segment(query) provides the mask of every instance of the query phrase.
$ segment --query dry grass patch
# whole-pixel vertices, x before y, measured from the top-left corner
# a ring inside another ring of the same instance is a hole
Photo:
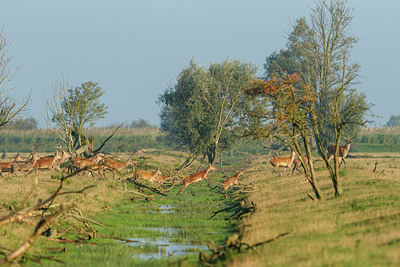
[[[264,160],[263,166],[251,167],[262,171],[254,172],[249,172],[247,178],[249,182],[255,182],[258,190],[248,196],[249,200],[254,201],[259,208],[254,214],[241,222],[244,226],[244,242],[252,244],[268,239],[285,232],[290,232],[290,234],[274,242],[259,248],[260,257],[253,253],[238,257],[229,265],[236,266],[280,266],[356,265],[396,265],[400,263],[400,252],[398,251],[400,222],[400,159],[398,154],[388,157],[384,155],[367,155],[357,154],[355,158],[347,159],[347,169],[341,169],[342,177],[343,196],[334,199],[331,182],[326,171],[318,169],[317,173],[318,183],[327,200],[323,202],[313,201],[306,196],[308,192],[312,193],[310,185],[304,179],[300,173],[279,177],[272,172],[272,167],[268,166]],[[372,172],[375,162],[379,162],[376,172]]]

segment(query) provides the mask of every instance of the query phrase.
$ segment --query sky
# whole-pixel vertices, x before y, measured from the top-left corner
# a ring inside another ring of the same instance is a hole
[[[74,87],[88,81],[97,82],[106,91],[101,101],[108,106],[108,114],[95,126],[109,126],[142,118],[154,125],[159,125],[160,106],[157,102],[159,95],[175,83],[178,75],[193,58],[198,64],[206,65],[228,59],[238,59],[256,65],[262,75],[265,58],[275,51],[285,48],[287,34],[290,30],[290,26],[297,18],[304,17],[308,20],[314,4],[313,0],[125,0],[0,0],[0,25],[11,44],[12,68],[18,68],[13,80],[7,84],[7,88],[15,88],[11,93],[17,97],[31,94],[32,100],[26,115],[36,117],[41,127],[47,127],[45,100],[51,96],[52,89],[57,82],[64,81]],[[361,79],[357,89],[366,94],[368,102],[374,104],[373,113],[378,116],[370,126],[377,127],[385,125],[391,115],[400,115],[398,75],[400,58],[399,42],[400,38],[400,0],[349,0],[349,6],[354,7],[355,15],[351,31],[360,39],[353,50],[353,60],[361,65]]]

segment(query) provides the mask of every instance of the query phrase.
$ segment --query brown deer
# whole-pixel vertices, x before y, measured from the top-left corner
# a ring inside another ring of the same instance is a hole
[[[20,161],[16,161],[12,162],[11,167],[11,173],[14,173],[18,171],[30,172],[33,168],[35,166],[36,162],[39,158],[35,152],[33,152],[31,153],[32,157],[31,160]]]
[[[270,164],[274,167],[274,172],[281,176],[281,175],[277,170],[278,167],[284,167],[286,173],[286,169],[290,167],[294,161],[295,153],[292,149],[290,157],[275,157],[270,160]]]
[[[36,171],[46,169],[53,170],[54,164],[57,160],[61,159],[61,156],[58,150],[57,150],[54,156],[52,156],[42,157],[37,160],[34,166],[32,171],[38,172]]]
[[[301,162],[300,158],[296,158],[296,160],[295,158],[293,162],[292,175],[293,175],[296,170],[300,172],[301,173],[300,167],[302,166],[302,162]],[[308,156],[306,155],[305,154],[302,158],[304,163],[308,164]]]
[[[352,145],[352,140],[349,138],[344,137],[345,140],[347,141],[345,145],[344,146],[340,146],[338,147],[339,151],[339,159],[340,165],[339,165],[340,167],[343,161],[345,167],[346,169],[346,166],[345,159],[350,149],[351,143]],[[327,149],[327,156],[329,162],[333,157],[334,159],[335,149],[336,146],[332,144],[333,145],[329,145]]]
[[[154,179],[154,181],[158,182],[159,184],[163,185],[164,182],[168,180],[172,180],[173,182],[173,177],[169,176],[163,176],[162,174],[158,174]]]
[[[20,154],[18,153],[12,162],[0,162],[0,175],[3,172],[10,172],[11,170],[11,164],[14,162],[18,161],[22,161],[24,160]]]
[[[53,169],[57,170],[57,171],[61,172],[60,165],[65,162],[69,159],[71,158],[71,154],[67,152],[64,150],[62,150],[61,154],[61,158],[56,160],[55,161],[53,164]]]
[[[129,166],[133,166],[136,164],[130,160],[128,160],[123,163],[110,159],[105,159],[104,165],[101,168],[103,172],[103,175],[104,177],[107,170],[112,171],[113,175],[114,179],[115,177],[115,173],[120,171]]]
[[[184,178],[183,181],[183,185],[177,195],[181,193],[187,186],[193,183],[198,183],[207,178],[207,174],[211,171],[216,170],[216,168],[210,164],[209,165],[206,169],[205,169],[202,171],[200,171]]]
[[[162,175],[162,174],[159,168],[156,168],[158,169],[154,172],[145,171],[141,170],[135,172],[135,176],[138,178],[144,179],[149,181],[153,186],[155,180],[158,175]]]
[[[93,172],[94,171],[98,171],[100,170],[100,166],[98,165],[103,159],[104,161],[103,156],[97,154],[91,158],[88,159],[80,157],[72,157],[70,161],[71,161],[71,165],[70,169],[71,173],[73,170],[79,170],[84,168],[88,168],[88,172],[90,172],[94,177]]]
[[[229,187],[233,186],[233,185],[238,183],[238,180],[241,175],[243,175],[243,172],[239,171],[235,174],[235,175],[229,178],[222,183],[223,190],[226,192],[229,188]]]

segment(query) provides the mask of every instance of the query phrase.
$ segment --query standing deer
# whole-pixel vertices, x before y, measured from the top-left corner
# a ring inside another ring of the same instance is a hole
[[[238,171],[235,175],[229,178],[222,183],[223,190],[226,192],[229,188],[229,187],[233,186],[233,185],[238,183],[238,181],[239,177],[244,173],[240,171]]]
[[[183,181],[183,185],[177,195],[181,193],[187,186],[193,183],[197,183],[207,178],[207,174],[211,171],[216,170],[216,168],[210,164],[209,165],[206,169],[205,169],[202,171],[200,171],[184,178]]]
[[[294,161],[295,153],[292,149],[290,157],[275,157],[270,160],[270,164],[274,167],[274,172],[281,176],[281,175],[277,170],[278,167],[284,167],[286,173],[286,169],[290,167]]]
[[[343,161],[345,167],[346,169],[346,166],[345,159],[350,149],[351,143],[352,145],[352,140],[349,138],[344,137],[345,140],[347,141],[345,145],[344,146],[340,146],[338,147],[339,151],[339,158],[340,166]],[[332,144],[333,145],[329,145],[327,149],[327,155],[328,161],[334,158],[335,150],[336,146]]]
[[[21,171],[30,172],[33,168],[35,166],[36,162],[39,158],[35,152],[34,152],[31,153],[32,156],[31,160],[21,161],[16,161],[12,162],[11,167],[11,173],[18,172],[16,171]]]

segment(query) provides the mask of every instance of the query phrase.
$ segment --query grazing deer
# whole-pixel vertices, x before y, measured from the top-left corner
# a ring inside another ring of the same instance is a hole
[[[238,171],[235,175],[229,178],[222,183],[223,190],[226,192],[229,188],[229,187],[233,186],[233,185],[238,183],[238,181],[239,177],[244,173],[240,171]]]
[[[281,174],[275,170],[279,167],[284,167],[286,173],[286,169],[290,167],[294,161],[295,153],[292,149],[290,157],[275,157],[270,160],[270,164],[274,167],[274,172],[281,176]]]
[[[177,195],[181,193],[187,186],[193,183],[198,183],[207,178],[207,174],[211,171],[216,170],[216,168],[210,164],[209,165],[206,169],[205,169],[202,171],[200,171],[184,178],[183,181],[183,185]]]
[[[79,170],[84,168],[87,167],[89,172],[94,176],[92,172],[96,170],[99,171],[100,167],[100,166],[97,165],[103,160],[103,157],[101,155],[97,154],[93,157],[88,159],[80,157],[72,157],[70,161],[71,161],[71,166],[70,170]]]
[[[12,162],[0,162],[0,175],[3,172],[10,172],[11,170],[11,164],[14,162],[18,161],[22,161],[25,160],[21,157],[19,153],[18,153]]]
[[[32,170],[36,172],[41,169],[46,169],[53,170],[54,163],[59,159],[61,159],[61,156],[59,152],[60,151],[56,151],[55,155],[53,156],[42,157],[37,160]]]
[[[29,172],[32,170],[36,163],[39,158],[35,152],[33,152],[31,153],[32,157],[31,160],[20,161],[16,161],[12,162],[11,167],[11,173],[17,172],[18,171],[22,171]]]
[[[107,170],[112,171],[113,175],[114,179],[115,177],[115,173],[116,171],[120,172],[123,169],[129,166],[133,166],[136,164],[130,160],[128,160],[123,163],[110,159],[106,159],[103,166],[101,168],[103,172],[103,176],[105,176],[105,173]]]
[[[138,178],[144,179],[149,181],[153,185],[156,180],[156,178],[158,175],[162,175],[162,174],[159,168],[156,168],[158,169],[154,172],[152,172],[140,170],[136,172],[135,171],[135,176]]]
[[[345,145],[343,146],[339,146],[339,158],[340,166],[343,161],[344,164],[346,169],[345,157],[347,156],[347,155],[350,149],[351,143],[352,145],[352,140],[349,138],[344,137],[345,140],[347,141]],[[335,148],[336,146],[332,144],[333,145],[329,145],[327,149],[327,155],[328,161],[334,158],[335,150]]]

